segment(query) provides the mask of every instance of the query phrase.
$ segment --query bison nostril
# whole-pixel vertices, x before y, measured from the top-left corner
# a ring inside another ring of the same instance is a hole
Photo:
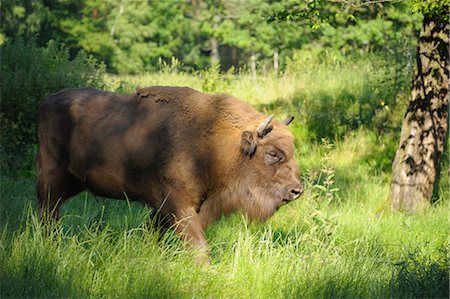
[[[303,190],[301,189],[292,189],[291,192],[292,198],[295,199],[296,199],[302,194]]]
[[[288,185],[285,190],[286,197],[285,201],[291,201],[296,199],[301,196],[302,192],[303,194],[304,189],[302,184],[291,184],[293,185]]]

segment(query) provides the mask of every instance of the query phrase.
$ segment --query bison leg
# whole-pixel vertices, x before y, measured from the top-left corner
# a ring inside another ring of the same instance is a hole
[[[84,190],[83,184],[77,179],[70,174],[56,162],[47,160],[45,163],[41,163],[41,156],[39,159],[40,163],[39,168],[37,184],[38,202],[40,212],[41,220],[46,221],[51,219],[56,220],[58,219],[58,207],[64,200],[79,193]]]
[[[199,218],[197,213],[194,208],[191,207],[186,209],[178,211],[172,214],[173,218],[173,226],[175,230],[181,237],[184,241],[188,248],[194,252],[196,256],[197,263],[202,264],[208,265],[211,263],[206,239],[205,238],[203,229]]]
[[[198,216],[203,229],[206,229],[209,224],[220,217],[223,212],[222,206],[217,204],[211,197],[203,202],[198,213]]]
[[[164,231],[168,229],[170,229],[171,225],[170,217],[168,215],[164,215],[160,210],[155,208],[148,204],[144,205],[150,210],[148,222],[148,226],[151,227],[159,229],[162,231]]]

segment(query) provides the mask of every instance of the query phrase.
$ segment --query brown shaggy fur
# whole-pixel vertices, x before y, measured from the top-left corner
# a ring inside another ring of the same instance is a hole
[[[266,117],[244,102],[226,95],[209,95],[184,87],[148,87],[137,90],[135,94],[120,94],[88,89],[67,89],[49,97],[41,106],[39,128],[38,181],[37,186],[39,203],[42,215],[52,214],[56,218],[59,203],[86,189],[104,197],[135,200],[159,210],[161,214],[170,218],[170,222],[190,246],[200,250],[203,261],[208,261],[206,241],[203,232],[207,225],[222,215],[239,210],[245,212],[251,219],[264,220],[271,216],[281,205],[298,197],[303,190],[298,178],[299,174],[294,158],[294,138],[285,125],[273,120],[260,137],[256,132],[257,127]]]

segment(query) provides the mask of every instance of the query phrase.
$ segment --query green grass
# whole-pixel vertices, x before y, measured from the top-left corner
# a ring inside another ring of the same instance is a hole
[[[378,178],[365,178],[359,186],[368,187],[367,191],[355,194],[344,203],[335,204],[324,201],[311,186],[303,199],[281,209],[273,218],[263,225],[248,224],[241,214],[221,220],[206,231],[213,258],[213,265],[208,268],[198,267],[176,238],[170,233],[163,235],[146,224],[146,211],[138,204],[129,205],[125,202],[96,200],[90,195],[82,195],[65,204],[62,222],[51,236],[46,235],[36,219],[33,201],[33,182],[26,180],[2,180],[3,192],[13,194],[13,190],[22,190],[30,195],[9,198],[8,202],[16,199],[15,207],[22,206],[22,216],[7,206],[3,213],[17,216],[21,221],[18,227],[3,226],[0,238],[0,288],[2,297],[118,297],[122,298],[151,297],[243,297],[247,298],[316,297],[446,297],[448,278],[447,251],[448,214],[446,204],[436,204],[424,215],[407,216],[399,214],[376,216],[375,209],[385,199],[387,184]]]
[[[395,149],[391,135],[378,135],[362,127],[333,142],[312,140],[304,120],[300,119],[291,128],[296,137],[296,155],[307,190],[300,199],[280,209],[270,220],[263,224],[248,223],[241,213],[221,219],[206,231],[213,262],[211,267],[197,266],[190,254],[172,232],[162,234],[148,222],[148,212],[141,204],[98,198],[84,192],[63,205],[61,220],[48,235],[38,223],[37,217],[34,180],[29,177],[0,177],[0,297],[139,298],[300,298],[342,297],[363,298],[448,298],[448,175],[448,170],[442,173],[440,198],[424,214],[408,215],[391,213],[383,209],[388,197],[390,178],[388,165]],[[329,75],[320,73],[323,84],[313,84],[315,77],[268,77],[255,80],[249,77],[233,78],[210,85],[204,77],[181,74],[151,74],[126,78],[108,77],[112,88],[131,91],[134,85],[185,85],[200,89],[210,86],[245,99],[261,109],[284,116],[303,105],[298,93],[314,95],[334,86],[346,86],[348,93],[359,94],[361,79],[355,79],[355,84],[349,84],[349,72],[332,80],[345,80],[332,83]]]

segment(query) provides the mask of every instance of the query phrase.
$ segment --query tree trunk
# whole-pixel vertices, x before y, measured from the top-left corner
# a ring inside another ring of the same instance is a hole
[[[278,74],[279,64],[279,54],[278,49],[275,49],[274,51],[273,60],[273,65],[274,71],[277,75]]]
[[[122,0],[120,3],[119,11],[111,28],[110,33],[110,39],[113,39],[115,34],[116,26],[118,22],[118,21],[124,12],[125,8],[126,1],[124,0]]]
[[[253,78],[256,78],[256,54],[254,53],[252,53],[250,59],[251,73]]]
[[[210,40],[211,48],[211,52],[210,56],[211,60],[211,65],[215,65],[215,64],[219,63],[220,60],[219,55],[219,51],[218,42],[216,38],[215,37],[211,37]]]
[[[219,45],[217,40],[215,36],[214,38],[214,34],[213,34],[210,39],[211,51],[210,55],[211,61],[211,65],[214,65],[220,63],[219,49]],[[214,21],[213,25],[214,33],[215,33],[218,27],[218,25],[217,21]]]
[[[391,207],[394,211],[416,212],[425,209],[431,201],[434,187],[440,168],[441,157],[443,153],[448,126],[449,72],[449,33],[450,25],[442,17],[433,15],[425,15],[419,41],[417,58],[417,68],[413,78],[410,102],[402,124],[400,143],[393,163],[391,187],[390,191]]]

